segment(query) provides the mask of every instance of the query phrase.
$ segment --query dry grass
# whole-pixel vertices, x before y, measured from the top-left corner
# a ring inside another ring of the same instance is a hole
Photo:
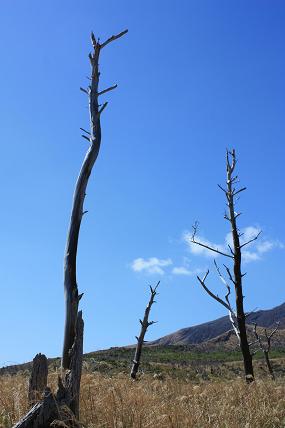
[[[173,379],[160,380],[145,376],[139,381],[133,382],[124,375],[120,375],[110,378],[101,374],[91,374],[85,373],[82,380],[81,417],[83,423],[90,428],[126,428],[130,427],[143,428],[193,427],[198,428],[208,427],[225,428],[270,428],[285,427],[285,383],[281,380],[276,383],[269,380],[258,381],[248,386],[240,379],[232,381],[208,382],[202,382],[198,385]],[[22,375],[0,377],[0,427],[10,428],[26,411],[27,378]],[[56,375],[52,375],[50,381],[54,383]]]

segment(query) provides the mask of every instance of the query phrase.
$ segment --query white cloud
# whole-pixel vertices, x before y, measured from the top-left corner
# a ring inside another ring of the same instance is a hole
[[[265,240],[258,243],[256,247],[258,252],[261,254],[265,253],[275,248],[284,249],[285,247],[283,243],[277,240],[275,241]]]
[[[249,226],[242,229],[240,240],[241,245],[252,240],[242,251],[242,258],[245,263],[260,260],[262,255],[276,248],[284,249],[285,245],[281,241],[275,240],[262,239],[253,240],[260,232],[260,228],[253,226]],[[183,239],[187,244],[191,253],[198,256],[219,257],[219,254],[191,242],[192,235],[189,231],[183,234]],[[225,237],[224,244],[216,244],[211,242],[204,238],[198,236],[194,237],[196,241],[225,253],[229,253],[229,246],[233,247],[232,234],[228,233]]]
[[[198,274],[201,273],[202,270],[200,269],[196,269],[192,271],[182,266],[178,266],[180,267],[174,267],[172,270],[172,274],[177,275],[193,276]]]
[[[254,252],[246,250],[245,250],[243,251],[242,252],[242,260],[246,263],[250,263],[248,262],[259,260],[261,258],[258,252]]]
[[[192,235],[190,232],[186,232],[183,236],[183,240],[186,242],[189,247],[190,252],[195,255],[200,255],[210,257],[216,257],[217,255],[218,254],[204,247],[199,245],[192,242]],[[218,250],[219,251],[225,251],[225,249],[223,245],[213,243],[202,237],[196,235],[195,238],[196,241],[201,243],[209,247],[211,247]]]
[[[249,226],[241,230],[242,234],[241,238],[240,239],[241,244],[243,244],[253,239],[259,234],[261,230],[257,228],[252,226]],[[254,242],[253,240],[253,242],[248,245],[252,245]]]
[[[140,258],[138,258],[133,261],[131,267],[135,272],[145,272],[149,274],[153,274],[164,275],[164,272],[165,273],[163,268],[168,266],[172,264],[172,260],[168,258],[169,259],[159,259],[155,257],[152,257],[148,259]]]

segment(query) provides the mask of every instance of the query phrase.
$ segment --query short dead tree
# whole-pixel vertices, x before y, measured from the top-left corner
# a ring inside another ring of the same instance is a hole
[[[137,373],[139,368],[141,356],[143,345],[145,342],[144,338],[147,330],[149,326],[155,323],[155,321],[149,321],[149,316],[153,303],[155,303],[155,297],[158,293],[157,294],[157,289],[160,283],[159,281],[154,288],[150,285],[150,298],[145,310],[143,320],[140,319],[139,321],[141,325],[141,330],[139,336],[136,336],[137,342],[135,353],[131,370],[130,374],[131,378],[135,380],[137,377]]]
[[[227,291],[224,300],[210,290],[206,284],[206,280],[209,274],[209,269],[203,278],[196,276],[201,285],[208,295],[221,304],[228,310],[231,323],[239,341],[240,347],[243,357],[245,377],[247,382],[254,381],[254,374],[252,361],[252,357],[249,346],[246,325],[246,315],[243,302],[244,298],[243,293],[243,278],[245,274],[241,271],[242,255],[242,249],[257,239],[261,232],[246,242],[241,243],[240,239],[242,235],[239,230],[237,224],[237,218],[242,214],[236,211],[236,197],[243,191],[247,189],[244,187],[240,188],[236,188],[238,181],[238,177],[235,173],[236,163],[236,157],[235,150],[227,151],[226,156],[226,187],[219,186],[226,196],[227,210],[224,217],[230,224],[231,231],[232,245],[228,245],[228,251],[219,248],[215,248],[205,243],[199,241],[196,237],[198,225],[196,222],[193,228],[193,232],[191,242],[207,249],[213,252],[223,256],[232,261],[232,269],[224,264],[225,270],[228,277],[228,281],[226,281],[216,263],[215,266],[219,276],[226,287]],[[229,284],[233,285],[235,297],[235,308],[232,307],[230,300],[231,287]]]
[[[259,348],[263,353],[266,365],[269,373],[272,379],[275,380],[275,377],[273,369],[271,362],[269,358],[269,353],[271,349],[271,341],[273,337],[278,330],[279,328],[280,322],[277,322],[276,328],[274,329],[269,333],[268,332],[266,328],[263,329],[263,334],[259,331],[256,323],[253,324],[253,333],[256,340],[248,345],[252,346],[256,343],[259,347]],[[252,356],[253,355],[257,352],[257,349],[252,352]]]

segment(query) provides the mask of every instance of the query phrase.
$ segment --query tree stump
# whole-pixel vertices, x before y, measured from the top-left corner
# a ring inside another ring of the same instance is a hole
[[[39,353],[34,357],[31,375],[29,381],[29,386],[28,399],[31,406],[32,406],[40,400],[41,400],[43,394],[47,386],[48,366],[47,357],[43,354]]]

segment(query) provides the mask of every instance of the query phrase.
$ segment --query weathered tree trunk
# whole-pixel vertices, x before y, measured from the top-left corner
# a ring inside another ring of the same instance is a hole
[[[99,56],[101,49],[111,42],[126,34],[127,30],[117,35],[111,37],[103,43],[99,44],[92,32],[91,37],[94,50],[89,56],[92,70],[91,77],[91,83],[87,90],[81,88],[89,97],[90,121],[90,132],[83,130],[89,137],[84,136],[90,144],[81,168],[75,189],[69,228],[66,245],[64,261],[64,283],[66,314],[65,321],[64,341],[62,359],[62,367],[66,370],[64,379],[58,377],[58,390],[54,396],[48,387],[45,391],[44,398],[38,402],[13,428],[46,428],[50,426],[65,426],[80,427],[76,420],[79,416],[79,403],[83,348],[83,337],[84,323],[82,317],[82,311],[78,312],[79,301],[82,296],[78,294],[76,275],[76,262],[78,242],[80,227],[83,214],[83,206],[89,177],[99,152],[101,140],[100,116],[107,105],[106,101],[100,108],[98,101],[99,96],[115,88],[114,86],[98,92],[99,76]]]
[[[66,392],[66,396],[68,399],[68,405],[74,414],[76,418],[79,418],[79,409],[80,387],[82,368],[83,346],[83,340],[84,322],[82,318],[82,311],[80,311],[77,318],[76,335],[74,344],[71,350],[71,363],[70,370],[66,373],[64,385]]]
[[[139,368],[142,349],[144,342],[144,338],[147,330],[150,325],[154,324],[154,321],[148,321],[149,316],[151,308],[154,302],[155,302],[154,299],[157,294],[157,288],[159,284],[159,281],[154,289],[150,285],[150,289],[151,293],[150,299],[146,308],[145,311],[143,320],[140,319],[141,329],[140,335],[137,337],[136,335],[137,343],[133,364],[132,366],[130,375],[132,379],[136,379],[137,373]]]
[[[235,149],[231,152],[227,151],[227,180],[226,189],[219,186],[226,194],[228,211],[223,217],[231,223],[231,234],[233,243],[233,247],[228,245],[230,253],[195,240],[195,236],[197,231],[197,223],[193,227],[192,242],[218,254],[225,256],[233,260],[233,272],[225,265],[229,280],[233,283],[235,291],[236,313],[232,308],[229,298],[231,288],[222,276],[219,269],[215,263],[219,275],[222,279],[228,290],[224,300],[220,298],[209,290],[205,283],[209,269],[203,279],[197,277],[202,286],[209,295],[228,309],[231,322],[238,337],[243,358],[245,377],[247,382],[253,382],[254,376],[252,358],[247,336],[246,323],[246,316],[244,310],[243,301],[244,297],[243,294],[242,279],[244,275],[241,271],[241,249],[258,238],[260,232],[252,239],[242,244],[240,242],[240,238],[241,234],[239,233],[236,220],[240,213],[235,212],[235,197],[241,192],[245,190],[245,188],[236,189],[235,186],[238,180],[238,176],[233,175],[236,163]]]
[[[75,328],[79,301],[82,296],[78,292],[76,273],[76,260],[80,227],[82,218],[84,214],[83,207],[88,181],[93,167],[99,153],[101,141],[101,131],[100,116],[107,105],[106,101],[100,108],[98,101],[99,96],[115,88],[116,86],[111,87],[99,92],[98,89],[100,73],[99,72],[99,58],[101,50],[109,43],[126,34],[127,30],[119,34],[110,38],[105,42],[101,44],[97,42],[93,33],[91,35],[93,47],[93,53],[89,55],[91,66],[91,85],[86,89],[80,88],[89,96],[90,126],[90,131],[84,131],[89,136],[83,135],[90,142],[90,146],[87,152],[78,177],[74,193],[70,223],[67,238],[64,261],[64,281],[65,303],[65,317],[64,340],[62,358],[62,367],[69,370],[70,362],[70,350],[74,342]]]
[[[40,353],[34,357],[31,375],[29,381],[29,386],[28,399],[31,406],[32,406],[41,399],[44,392],[47,386],[48,368],[48,364],[46,356]]]
[[[234,266],[234,283],[236,299],[236,316],[239,333],[241,350],[243,357],[244,366],[246,381],[250,382],[254,380],[254,375],[252,361],[252,357],[249,346],[246,328],[246,318],[243,303],[244,295],[243,297],[242,283],[241,260],[241,247],[238,229],[236,222],[237,215],[234,208],[234,201],[235,191],[233,188],[233,183],[235,179],[232,175],[234,171],[236,162],[235,153],[233,150],[232,155],[233,162],[231,166],[229,159],[229,155],[227,153],[227,196],[230,222],[232,227],[232,235],[234,251],[233,250]]]

